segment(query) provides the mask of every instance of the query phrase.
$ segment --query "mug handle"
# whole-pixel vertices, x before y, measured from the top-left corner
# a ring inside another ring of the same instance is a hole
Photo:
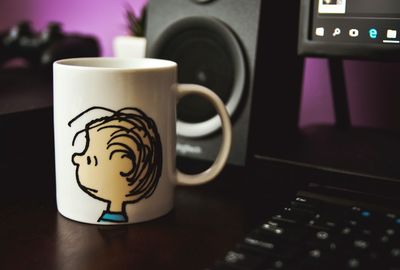
[[[210,168],[198,174],[192,175],[183,173],[177,169],[177,184],[182,185],[198,185],[206,183],[215,178],[221,171],[225,165],[229,155],[232,141],[232,129],[229,115],[224,104],[218,96],[214,92],[207,88],[196,84],[177,84],[176,87],[178,101],[184,96],[190,94],[195,94],[206,98],[214,107],[219,115],[222,122],[222,137],[223,139],[216,159]]]

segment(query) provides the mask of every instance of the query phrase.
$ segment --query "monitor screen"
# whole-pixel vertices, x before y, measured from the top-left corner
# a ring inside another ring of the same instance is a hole
[[[400,56],[400,0],[301,0],[300,29],[299,34],[299,54],[309,56],[336,56],[348,58],[357,58],[399,60]]]

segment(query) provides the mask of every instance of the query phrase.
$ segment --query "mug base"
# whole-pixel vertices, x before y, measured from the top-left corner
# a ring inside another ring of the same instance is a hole
[[[171,208],[165,210],[161,212],[156,215],[149,215],[145,217],[144,216],[136,218],[130,217],[128,221],[124,222],[120,222],[100,221],[95,221],[95,222],[81,218],[74,217],[65,213],[59,209],[58,210],[59,214],[65,218],[75,222],[84,223],[84,224],[101,225],[111,226],[120,225],[125,225],[141,223],[146,222],[160,218],[170,213],[173,209],[173,207],[169,207]]]

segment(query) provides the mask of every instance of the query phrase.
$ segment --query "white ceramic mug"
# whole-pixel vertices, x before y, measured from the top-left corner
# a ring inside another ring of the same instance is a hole
[[[232,133],[229,117],[223,103],[213,91],[199,85],[177,84],[177,64],[171,61],[155,59],[82,58],[59,60],[54,63],[54,115],[57,205],[59,212],[65,217],[82,222],[96,224],[121,224],[147,221],[164,215],[172,209],[175,186],[180,184],[189,185],[201,184],[212,180],[224,167],[230,150]],[[214,106],[222,120],[223,140],[219,154],[211,167],[202,173],[195,175],[187,175],[177,170],[175,163],[176,133],[176,104],[179,98],[188,94],[196,94],[207,98]]]

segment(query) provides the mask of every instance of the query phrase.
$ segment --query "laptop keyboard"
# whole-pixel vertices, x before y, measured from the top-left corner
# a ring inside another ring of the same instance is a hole
[[[370,209],[349,203],[333,203],[329,201],[307,197],[303,194],[298,196],[291,203],[278,214],[268,219],[260,226],[251,232],[223,257],[208,270],[240,270],[297,269],[400,269],[400,216],[388,211]]]

